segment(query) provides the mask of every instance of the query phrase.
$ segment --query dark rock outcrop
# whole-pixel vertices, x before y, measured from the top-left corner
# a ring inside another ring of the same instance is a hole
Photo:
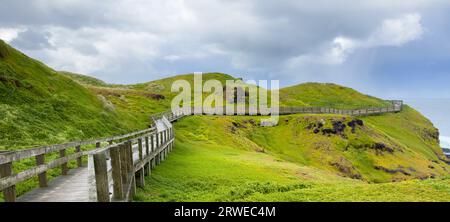
[[[151,94],[146,94],[146,97],[156,100],[161,100],[165,99],[165,96],[160,94],[156,94],[150,93]]]
[[[369,148],[375,150],[378,156],[379,155],[380,155],[384,153],[384,152],[393,153],[394,151],[394,149],[390,147],[389,147],[383,143],[376,143],[374,144]]]
[[[408,172],[401,167],[394,169],[389,169],[382,166],[374,166],[374,169],[383,171],[390,174],[401,173],[407,176],[411,176],[411,173]],[[415,169],[413,169],[413,172],[415,172]]]
[[[352,128],[352,133],[356,133],[356,128],[359,126],[364,126],[364,122],[363,121],[359,119],[354,119],[356,120],[353,120],[347,123],[348,126]]]
[[[355,170],[356,169],[352,166],[348,166],[342,163],[338,162],[333,162],[329,164],[334,167],[342,174],[347,177],[349,177],[353,179],[362,179],[362,178],[361,174],[354,172]]]
[[[364,122],[363,121],[358,119],[352,120],[346,123],[344,118],[343,120],[331,120],[331,127],[325,127],[325,121],[321,120],[314,123],[310,123],[305,129],[312,130],[314,134],[322,133],[323,136],[339,135],[344,138],[348,138],[347,137],[345,133],[345,129],[348,127],[346,126],[351,127],[351,131],[352,133],[356,133],[356,129],[359,127],[364,126]]]

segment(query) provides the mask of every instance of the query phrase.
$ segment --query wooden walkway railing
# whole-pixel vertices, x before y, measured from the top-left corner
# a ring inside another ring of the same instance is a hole
[[[15,151],[0,151],[0,190],[2,190],[5,202],[16,202],[16,184],[37,176],[40,187],[47,187],[47,170],[60,166],[62,175],[66,175],[68,171],[68,162],[76,160],[78,168],[83,166],[83,157],[88,157],[89,183],[89,200],[94,201],[130,201],[135,191],[135,186],[144,187],[144,176],[150,174],[152,168],[160,163],[172,149],[174,141],[174,132],[173,127],[158,133],[157,128],[153,126],[147,129],[119,136],[93,140],[74,142]],[[279,115],[302,113],[324,113],[350,115],[367,115],[401,111],[403,103],[398,101],[391,101],[392,105],[388,107],[347,110],[343,110],[328,108],[306,107],[280,107]],[[171,122],[190,114],[180,109],[174,112],[170,111],[152,115],[151,119],[156,120],[164,116]],[[20,161],[29,158],[35,158],[36,166],[15,174],[12,167],[14,162]],[[45,157],[53,153],[57,153],[59,158],[46,162]],[[94,150],[83,151],[81,148],[85,146],[95,146]],[[74,150],[73,154],[68,155],[69,148]],[[106,148],[101,146],[107,144]]]
[[[118,136],[100,139],[75,142],[46,146],[23,150],[3,152],[0,152],[0,189],[6,202],[16,202],[16,184],[37,176],[39,183],[39,187],[47,187],[47,171],[54,168],[61,167],[61,175],[66,175],[68,171],[68,162],[76,160],[78,168],[83,166],[83,157],[89,156],[88,161],[88,167],[98,171],[98,179],[96,174],[94,178],[101,182],[105,179],[102,175],[103,171],[101,164],[103,154],[108,158],[107,170],[109,175],[108,182],[113,174],[117,176],[117,172],[130,174],[133,170],[141,175],[139,171],[147,165],[143,163],[152,161],[153,166],[166,157],[168,151],[172,149],[174,136],[173,129],[159,133],[153,125],[153,127],[140,131]],[[34,157],[35,158],[36,166],[15,174],[13,172],[12,163]],[[97,183],[98,191],[94,187],[92,190],[100,193],[99,197],[101,201],[106,201],[104,187]],[[50,161],[46,163],[45,157],[54,153],[59,153],[59,158]],[[120,162],[121,169],[116,167],[117,151],[123,152]],[[128,176],[123,178],[123,182],[127,182],[127,189],[129,189],[130,183],[134,183],[134,179],[129,179],[132,177]],[[168,114],[169,121],[174,121],[183,116],[180,115]],[[95,146],[95,150],[82,151],[82,146]],[[129,192],[124,192],[123,198],[129,199]],[[120,199],[120,192],[115,192],[115,199]],[[67,155],[69,149],[74,149],[73,154]],[[134,156],[138,155],[138,160],[130,159]],[[141,149],[145,141],[145,152]],[[137,185],[141,185],[142,179],[139,179]],[[102,144],[109,144],[102,148]],[[113,179],[113,184],[117,184],[117,178],[115,183]],[[99,168],[94,164],[97,163]]]
[[[172,150],[174,139],[173,127],[160,132],[153,132],[116,144],[94,151],[89,156],[88,165],[90,185],[93,187],[90,190],[90,200],[102,202],[117,201],[129,201],[133,196],[135,190],[135,186],[145,187],[144,176],[149,175],[152,168],[157,165],[166,158],[167,154]],[[136,144],[137,149],[134,148]]]
[[[389,113],[398,112],[402,111],[403,101],[397,100],[392,100],[390,106],[384,107],[375,107],[359,109],[338,109],[322,107],[280,107],[279,111],[280,115],[297,114],[334,114],[347,115],[358,116],[371,115]]]
[[[385,107],[374,107],[358,109],[339,109],[323,107],[279,107],[277,111],[279,115],[302,114],[334,114],[345,115],[360,116],[381,114],[398,112],[402,111],[403,101],[399,100],[389,100],[390,105]],[[221,106],[219,107],[214,107],[209,110],[205,110],[204,108],[198,110],[202,110],[201,115],[217,115],[217,113],[221,113],[221,115],[230,115],[226,113],[227,106]],[[254,115],[270,115],[275,112],[270,109],[272,108],[267,108],[266,110],[262,110],[258,109],[254,112]],[[194,114],[194,112],[196,107],[187,107],[187,110],[182,108],[178,111],[187,115]],[[240,114],[238,113],[236,105],[231,115],[251,115],[248,107]],[[150,118],[157,119],[162,114],[156,114]]]

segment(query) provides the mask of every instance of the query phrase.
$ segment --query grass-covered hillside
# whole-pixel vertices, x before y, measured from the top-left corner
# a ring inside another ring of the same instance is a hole
[[[244,201],[312,201],[316,200],[347,201],[379,200],[402,201],[441,201],[450,200],[449,167],[439,146],[438,133],[430,121],[406,105],[403,112],[358,118],[338,115],[292,115],[280,117],[279,126],[263,128],[259,124],[260,117],[226,116],[198,116],[186,117],[175,124],[176,144],[174,151],[163,164],[157,167],[151,177],[147,178],[147,187],[139,192],[135,199],[145,201],[201,201],[205,200]],[[91,77],[67,72],[57,72],[0,41],[0,146],[0,150],[16,150],[39,145],[59,143],[118,134],[147,128],[150,114],[169,109],[171,100],[177,94],[170,91],[173,81],[182,79],[193,83],[193,74],[180,75],[139,84],[125,85],[109,84]],[[280,90],[281,106],[322,106],[336,108],[359,108],[387,106],[387,102],[335,84],[306,83]],[[203,74],[203,80],[216,79],[223,83],[236,77],[220,73]],[[36,180],[17,185],[18,195],[36,186]],[[16,171],[34,166],[34,160],[17,163],[14,167]],[[49,172],[49,179],[59,174],[56,169]]]
[[[122,119],[114,109],[96,95],[70,78],[60,74],[40,62],[30,58],[9,46],[0,40],[0,135],[0,150],[17,149],[37,145],[58,143],[85,138],[91,138],[126,132],[134,128],[138,128],[137,124],[129,123],[126,119]]]
[[[362,118],[366,126],[357,127],[354,135],[349,128],[345,130],[346,139],[339,135],[318,135],[307,128],[310,124],[322,119],[328,123],[333,120],[353,121],[350,117],[319,115],[308,116],[304,115],[283,116],[280,125],[272,128],[263,128],[254,123],[261,117],[204,117],[196,116],[184,118],[176,123],[176,141],[175,148],[165,161],[153,171],[151,176],[146,178],[146,188],[139,190],[135,200],[142,201],[450,201],[450,182],[447,171],[448,166],[444,164],[434,155],[429,156],[420,154],[416,146],[428,147],[434,152],[437,147],[423,142],[407,148],[408,137],[395,135],[385,131],[383,124],[372,126],[376,120],[387,121],[394,119],[394,115],[386,117],[382,116]],[[376,142],[387,144],[395,150],[373,148]],[[407,110],[404,119],[414,115],[413,110]],[[355,138],[362,135],[361,139]]]
[[[365,95],[350,88],[328,83],[305,83],[289,87],[283,88],[280,91],[280,98],[281,106],[302,106],[325,107],[331,107],[341,109],[353,109],[375,107],[384,107],[389,105],[389,103],[383,100],[371,96]]]

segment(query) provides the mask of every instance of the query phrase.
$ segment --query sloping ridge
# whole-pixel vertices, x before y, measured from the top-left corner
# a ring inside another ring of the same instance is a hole
[[[126,131],[126,127],[122,126],[115,113],[104,108],[104,104],[89,90],[69,78],[62,75],[38,61],[30,58],[0,40],[0,95],[1,99],[0,112],[4,114],[0,120],[0,131],[2,135],[0,139],[0,149],[9,149],[13,147],[20,147],[56,143],[84,138],[92,138],[115,134]]]

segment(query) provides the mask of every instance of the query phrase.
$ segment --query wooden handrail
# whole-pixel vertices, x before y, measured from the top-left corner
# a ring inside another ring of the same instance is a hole
[[[3,192],[5,201],[10,202],[14,202],[16,199],[15,185],[33,177],[38,176],[39,182],[39,186],[43,187],[47,186],[47,181],[46,172],[50,169],[60,167],[64,176],[67,172],[67,164],[69,161],[76,160],[78,167],[82,167],[82,157],[99,153],[112,147],[125,144],[126,143],[135,143],[139,140],[145,140],[145,138],[156,133],[156,128],[153,126],[150,128],[121,135],[97,139],[73,142],[68,143],[44,146],[15,151],[0,151],[0,188]],[[36,157],[36,166],[26,170],[14,174],[12,170],[12,163],[18,161],[32,157]],[[53,153],[54,152],[59,152],[60,157],[48,163],[45,163],[45,154]],[[81,146],[91,145],[95,144],[95,149],[87,151],[81,151]],[[66,149],[75,148],[75,153],[70,155],[66,155]],[[175,120],[181,117],[171,114],[170,114],[168,119]],[[101,147],[101,143],[106,142],[110,143],[105,147]],[[167,111],[163,114],[167,115]]]
[[[0,165],[10,162],[19,161],[23,159],[30,158],[38,155],[52,153],[50,152],[55,152],[66,149],[78,146],[82,146],[112,141],[124,139],[130,137],[141,134],[153,131],[154,129],[153,127],[147,129],[126,134],[117,136],[110,137],[99,139],[80,141],[76,142],[72,142],[61,144],[51,145],[38,147],[34,148],[12,151],[5,153],[0,153]]]
[[[100,149],[94,151],[89,154],[93,158],[87,158],[91,160],[88,164],[89,172],[94,175],[88,177],[95,181],[90,181],[91,186],[96,186],[89,189],[92,193],[95,189],[95,193],[89,195],[92,201],[110,202],[111,201],[130,201],[137,187],[144,187],[144,176],[149,174],[152,167],[159,164],[168,154],[172,150],[174,139],[173,126],[160,132],[156,132],[148,134]],[[145,153],[143,141],[147,141],[150,136],[152,143],[145,143]],[[135,154],[137,154],[137,160],[134,159]],[[152,140],[154,136],[157,140]],[[107,169],[108,164],[111,168]]]
[[[388,100],[392,105],[385,107],[371,107],[359,109],[337,109],[325,107],[278,107],[278,115],[301,114],[336,114],[345,115],[362,116],[367,115],[389,113],[394,112],[398,112],[402,111],[403,101],[399,100]],[[256,113],[252,113],[249,111],[249,107],[245,107],[244,113],[242,114],[237,113],[235,105],[232,105],[234,109],[233,115],[270,115],[274,113],[272,109],[268,108],[262,112],[260,108],[256,108]],[[219,107],[214,107],[210,110],[198,109],[202,111],[201,115],[217,115],[217,113],[221,113],[221,115],[228,115],[226,112],[228,106],[221,106]],[[190,106],[187,111],[185,109],[184,114],[198,115],[195,112],[194,114],[195,106]],[[157,119],[161,113],[156,115],[152,115],[150,119]],[[184,110],[181,107],[180,110]]]

